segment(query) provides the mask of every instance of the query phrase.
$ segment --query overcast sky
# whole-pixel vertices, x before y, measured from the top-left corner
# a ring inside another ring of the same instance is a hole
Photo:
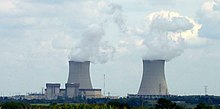
[[[67,81],[68,73],[68,61],[71,60],[83,61],[88,60],[94,62],[91,65],[91,76],[93,87],[103,89],[103,75],[106,74],[106,92],[110,92],[111,95],[126,96],[128,93],[133,94],[137,93],[140,85],[142,74],[142,59],[167,59],[165,71],[168,88],[170,94],[184,95],[201,94],[205,93],[205,86],[208,86],[208,94],[220,95],[219,79],[220,75],[220,0],[121,0],[25,0],[0,0],[0,88],[0,95],[8,95],[23,94],[37,92],[41,92],[41,88],[45,86],[47,82],[60,82],[62,89]]]

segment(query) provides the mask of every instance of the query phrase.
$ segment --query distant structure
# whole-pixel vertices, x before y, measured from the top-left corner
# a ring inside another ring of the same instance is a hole
[[[165,60],[143,60],[143,74],[141,84],[138,93],[138,95],[168,95],[168,90],[165,78],[164,68],[165,62]]]
[[[65,94],[67,98],[73,98],[78,96],[79,94],[79,90],[80,84],[78,83],[66,83],[65,85],[66,89],[66,93]]]
[[[23,99],[29,100],[33,100],[33,99],[37,100],[41,100],[46,99],[46,98],[45,94],[39,93],[29,93],[29,94],[24,96]]]
[[[101,89],[79,89],[79,95],[82,97],[87,98],[85,99],[90,98],[103,98],[102,94],[101,93]]]
[[[69,61],[69,75],[67,83],[79,83],[80,85],[80,87],[78,88],[83,89],[92,89],[92,86],[90,76],[90,61],[80,62],[73,61]]]
[[[101,93],[101,89],[79,89],[80,85],[81,84],[75,83],[66,83],[65,85],[65,89],[60,89],[60,83],[47,83],[46,86],[45,92],[46,98],[44,99],[50,100],[54,100],[60,98],[73,98],[80,97],[85,99],[92,98],[103,98],[102,94]]]
[[[46,99],[50,100],[55,99],[57,99],[58,95],[59,97],[60,91],[60,84],[58,83],[47,83],[46,86]]]
[[[93,89],[92,86],[90,76],[90,61],[80,62],[73,61],[69,61],[69,74],[67,83],[65,85],[65,89],[60,89],[60,84],[54,83],[48,83],[47,82],[45,91],[46,97],[47,100],[51,100],[59,98],[74,98],[79,97],[87,99],[90,98],[102,98],[101,89]]]

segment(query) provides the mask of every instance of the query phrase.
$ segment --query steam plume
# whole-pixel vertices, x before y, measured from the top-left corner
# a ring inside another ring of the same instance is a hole
[[[115,48],[111,46],[110,45],[107,41],[104,41],[102,40],[105,35],[105,29],[104,27],[106,26],[107,22],[111,22],[115,24],[120,28],[118,29],[122,32],[124,32],[126,31],[126,27],[125,22],[122,15],[121,10],[122,12],[121,6],[111,3],[104,1],[100,1],[102,2],[98,2],[97,9],[98,15],[97,19],[102,19],[96,24],[89,25],[87,29],[83,32],[80,42],[73,47],[69,55],[69,59],[73,61],[81,61],[79,62],[87,61],[91,61],[95,63],[105,63],[112,58],[115,51]],[[96,21],[95,21],[93,22],[98,22]]]
[[[103,63],[107,62],[113,55],[114,51],[114,48],[109,45],[107,44],[109,43],[104,43],[102,42],[102,38],[105,34],[104,28],[97,24],[91,24],[93,25],[89,25],[87,29],[86,29],[82,35],[82,39],[81,40],[77,46],[73,47],[70,53],[69,58],[69,59],[73,61],[77,61],[81,62],[88,61]]]
[[[150,29],[148,33],[145,37],[143,43],[144,47],[146,47],[146,51],[143,57],[145,59],[153,60],[157,59],[170,60],[175,57],[179,56],[184,50],[187,46],[188,42],[196,37],[198,33],[197,33],[201,26],[198,24],[192,19],[185,16],[181,16],[179,13],[167,11],[159,11],[161,12],[157,12],[151,13],[148,17],[147,15],[147,20],[149,20],[150,24]]]
[[[103,20],[106,22],[110,21],[116,24],[119,28],[121,32],[126,32],[127,30],[127,28],[125,20],[122,13],[122,7],[120,5],[112,3],[104,2],[100,2],[101,7],[100,12],[101,10],[106,18]]]

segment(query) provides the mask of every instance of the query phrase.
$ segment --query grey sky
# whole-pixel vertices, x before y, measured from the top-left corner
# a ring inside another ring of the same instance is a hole
[[[219,8],[220,4],[217,0],[193,0],[189,1],[183,0],[159,0],[156,2],[152,0],[101,0],[57,0],[52,2],[48,0],[42,0],[38,1],[32,0],[1,0],[0,3],[0,82],[0,95],[24,94],[28,92],[40,92],[42,87],[45,87],[45,82],[61,82],[63,87],[67,80],[68,72],[68,57],[72,47],[76,47],[82,40],[83,34],[88,26],[92,24],[98,24],[105,30],[105,34],[100,38],[100,43],[106,43],[110,46],[115,48],[114,57],[104,64],[100,64],[96,63],[91,65],[91,77],[94,88],[103,88],[103,75],[106,74],[106,92],[110,92],[113,95],[125,96],[128,93],[137,93],[141,81],[142,71],[142,62],[143,50],[140,46],[140,42],[149,30],[149,22],[145,20],[147,15],[164,10],[178,13],[182,16],[186,16],[193,20],[202,26],[198,32],[197,39],[190,43],[181,55],[173,59],[166,63],[166,77],[170,94],[204,94],[204,86],[207,85],[209,94],[220,95],[219,79],[220,73],[220,12]],[[135,28],[142,28],[145,33],[138,32]],[[124,29],[130,30],[125,32]]]

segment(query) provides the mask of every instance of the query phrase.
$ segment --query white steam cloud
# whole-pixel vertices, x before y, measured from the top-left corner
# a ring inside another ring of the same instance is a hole
[[[95,63],[97,62],[101,63],[105,63],[110,59],[113,57],[114,49],[114,48],[110,46],[107,42],[102,42],[102,38],[105,34],[104,28],[97,24],[91,24],[93,25],[89,25],[87,29],[86,29],[82,35],[82,39],[81,40],[77,46],[73,47],[69,55],[69,59],[72,61],[80,61],[78,62],[90,61]]]
[[[112,3],[104,2],[100,2],[100,12],[101,10],[105,17],[104,19],[104,22],[108,22],[110,21],[116,24],[119,28],[121,32],[126,32],[127,30],[127,28],[125,20],[122,13],[122,7],[120,5]]]
[[[105,28],[108,23],[112,23],[117,25],[119,30],[122,32],[122,33],[126,31],[126,26],[124,18],[123,20],[122,10],[121,6],[116,4],[110,3],[105,1],[101,1],[96,3],[95,2],[96,6],[95,11],[97,19],[101,19],[100,20],[92,21],[90,22],[93,23],[95,22],[95,24],[89,25],[87,29],[82,33],[81,39],[78,44],[75,45],[71,50],[69,55],[69,59],[73,61],[77,61],[81,62],[86,61],[90,61],[94,63],[105,63],[112,58],[115,51],[115,48],[109,45],[108,41],[103,41],[105,34]]]
[[[196,39],[198,35],[198,31],[201,27],[201,25],[197,24],[194,20],[190,18],[185,16],[181,16],[179,13],[167,11],[159,11],[161,12],[156,12],[152,13],[147,16],[147,20],[149,20],[150,24],[150,29],[147,35],[145,35],[143,41],[143,45],[145,48],[145,52],[143,58],[144,59],[152,60],[159,59],[167,60],[168,61],[175,57],[179,56],[184,50],[191,41],[192,40]]]

